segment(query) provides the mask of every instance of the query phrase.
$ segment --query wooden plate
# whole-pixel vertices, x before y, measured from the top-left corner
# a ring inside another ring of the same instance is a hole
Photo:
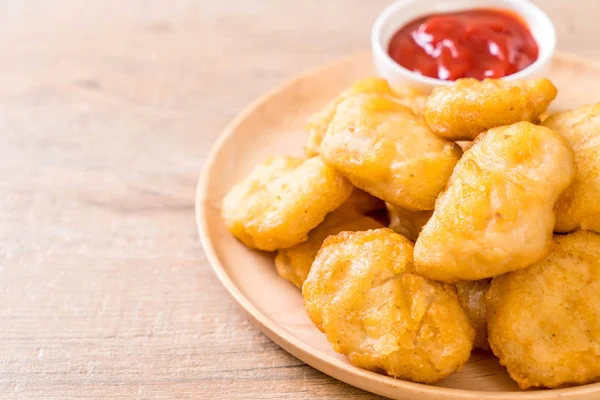
[[[356,79],[374,74],[370,53],[361,53],[307,73],[270,91],[241,113],[220,136],[209,157],[198,187],[196,202],[196,213],[199,232],[208,258],[220,280],[257,326],[271,339],[287,351],[318,370],[347,383],[371,392],[396,399],[416,398],[423,399],[579,399],[600,398],[600,383],[556,390],[520,391],[494,357],[485,352],[475,353],[461,371],[434,385],[419,384],[395,379],[352,366],[344,357],[334,352],[325,338],[305,315],[301,293],[292,285],[278,276],[274,267],[272,255],[247,249],[227,231],[220,217],[220,202],[227,190],[237,181],[245,176],[252,167],[273,155],[301,155],[306,136],[303,127],[308,116],[321,107]],[[595,88],[600,87],[600,67],[580,59],[560,54],[554,58],[549,75],[559,89],[559,96],[553,104],[553,109],[562,109],[600,100]]]

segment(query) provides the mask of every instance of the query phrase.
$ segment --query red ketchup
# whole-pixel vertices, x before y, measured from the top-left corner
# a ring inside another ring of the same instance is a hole
[[[389,44],[388,53],[397,63],[408,69],[426,76],[446,80],[454,80],[467,77],[479,79],[490,78],[499,78],[521,71],[538,59],[538,46],[524,21],[517,15],[508,10],[496,9],[473,9],[464,11],[430,15],[419,18],[409,23],[396,32]]]

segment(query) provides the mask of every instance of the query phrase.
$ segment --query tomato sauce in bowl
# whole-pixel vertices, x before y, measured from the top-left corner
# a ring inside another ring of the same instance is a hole
[[[539,53],[538,46],[527,25],[517,14],[506,9],[474,9],[445,13],[433,14],[417,18],[402,27],[394,34],[389,43],[388,53],[395,62],[407,69],[428,77],[451,81],[461,78],[501,78],[525,69],[537,60]]]

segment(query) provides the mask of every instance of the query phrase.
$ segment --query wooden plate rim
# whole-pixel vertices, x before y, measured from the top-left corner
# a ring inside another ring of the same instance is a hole
[[[209,188],[208,183],[215,160],[223,147],[233,135],[239,125],[261,105],[269,101],[275,94],[285,91],[299,81],[359,58],[367,57],[370,53],[360,52],[333,61],[304,72],[264,93],[237,115],[220,134],[209,153],[198,181],[195,200],[195,213],[197,229],[209,263],[223,286],[240,306],[251,322],[256,326],[270,339],[289,353],[316,369],[343,382],[370,392],[386,396],[384,389],[406,389],[406,395],[426,395],[430,398],[447,399],[482,399],[499,400],[503,399],[534,400],[582,397],[593,394],[600,395],[600,383],[591,384],[561,389],[545,389],[526,391],[484,391],[449,388],[405,381],[379,374],[346,364],[326,353],[311,347],[287,332],[253,305],[252,301],[245,296],[231,279],[217,256],[215,248],[211,240],[206,222],[206,200]],[[600,64],[575,55],[563,52],[556,52],[553,58],[583,64],[589,67],[600,70]],[[372,389],[372,381],[381,386],[382,390]]]

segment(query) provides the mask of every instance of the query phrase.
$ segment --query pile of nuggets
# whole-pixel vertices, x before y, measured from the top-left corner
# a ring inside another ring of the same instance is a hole
[[[345,354],[353,365],[402,379],[428,383],[440,381],[462,367],[475,347],[492,351],[521,388],[575,385],[600,380],[600,127],[600,103],[549,116],[545,112],[558,91],[549,80],[508,81],[461,79],[455,85],[435,88],[429,96],[408,88],[391,88],[384,79],[362,79],[309,119],[306,158],[275,157],[254,168],[246,178],[234,186],[222,202],[222,216],[229,231],[250,248],[277,252],[275,263],[279,274],[302,290],[307,314],[337,352]]]

